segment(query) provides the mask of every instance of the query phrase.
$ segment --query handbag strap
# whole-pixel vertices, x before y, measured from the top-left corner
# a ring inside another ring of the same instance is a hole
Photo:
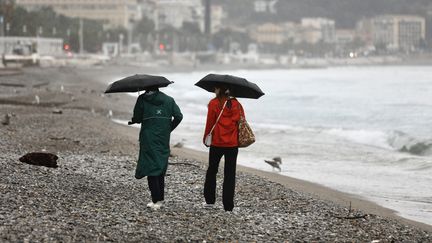
[[[242,106],[239,102],[240,110],[240,119],[246,120],[244,115],[244,111]]]
[[[213,131],[221,116],[226,105],[228,100],[226,101],[225,102],[222,108],[222,109],[219,114],[215,123],[209,133],[210,134],[212,134]]]

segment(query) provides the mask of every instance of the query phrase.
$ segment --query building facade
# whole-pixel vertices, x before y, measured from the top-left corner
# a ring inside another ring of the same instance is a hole
[[[129,29],[131,22],[141,19],[141,8],[137,0],[16,0],[16,4],[30,11],[42,8],[43,7],[52,7],[55,12],[69,17],[90,19],[102,21],[107,28],[124,27]]]
[[[301,19],[301,26],[306,30],[306,36],[311,36],[309,40],[306,42],[313,43],[317,43],[318,41],[322,41],[326,43],[334,43],[335,41],[335,21],[330,19],[322,18],[305,18]],[[321,32],[318,35],[317,32]],[[321,35],[320,37],[318,36]]]
[[[220,5],[212,5],[211,8],[211,33],[215,33],[219,31],[223,26],[223,22],[227,16],[222,6]],[[204,20],[201,25],[201,28],[203,31],[204,27]]]
[[[285,41],[286,37],[284,28],[280,25],[272,23],[267,23],[265,24],[259,25],[252,28],[250,33],[250,37],[258,43],[277,44],[281,44]]]
[[[428,10],[426,20],[426,41],[429,46],[432,47],[432,9],[430,10]]]
[[[204,7],[201,0],[145,0],[142,4],[145,16],[154,21],[156,30],[164,29],[164,27],[171,26],[175,28],[181,28],[184,22],[188,22],[195,23],[199,26],[204,22]]]
[[[335,42],[340,45],[342,45],[350,43],[354,41],[355,39],[355,30],[349,29],[337,29],[335,33]]]
[[[372,26],[372,20],[370,19],[368,19],[364,18],[366,19],[361,19],[361,20],[357,22],[355,31],[356,37],[357,38],[365,43],[366,46],[373,46],[374,44],[374,40]]]
[[[386,15],[382,16],[379,16],[372,19],[372,25],[373,41],[375,45],[380,44],[384,44],[388,49],[395,50],[410,50],[414,49],[420,45],[422,41],[425,41],[426,37],[426,22],[425,18],[417,16],[393,15]]]

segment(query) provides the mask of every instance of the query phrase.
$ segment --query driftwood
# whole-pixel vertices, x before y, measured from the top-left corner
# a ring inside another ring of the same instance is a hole
[[[33,88],[38,88],[39,87],[48,85],[50,82],[48,81],[44,81],[46,82],[40,82],[32,85]]]
[[[364,219],[369,215],[365,214],[364,215],[360,215],[344,216],[335,216],[337,215],[333,216],[336,218],[343,219],[362,219],[362,218]]]
[[[49,139],[54,140],[66,140],[69,138],[63,137],[49,137]]]
[[[351,202],[350,200],[350,204],[348,214],[345,216],[333,215],[333,217],[341,219],[363,219],[361,218],[365,219],[368,215],[369,214],[355,215],[352,214]]]
[[[0,86],[13,87],[24,87],[27,85],[23,84],[9,83],[0,83]]]

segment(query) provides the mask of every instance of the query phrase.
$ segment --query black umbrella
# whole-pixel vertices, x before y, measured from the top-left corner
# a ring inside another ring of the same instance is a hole
[[[230,90],[232,96],[240,98],[250,98],[257,99],[264,94],[260,88],[256,84],[249,81],[243,78],[230,75],[209,74],[203,78],[198,82],[195,85],[204,89],[210,92],[214,92],[215,88],[222,85],[227,86]]]
[[[129,92],[136,92],[148,89],[148,88],[161,87],[165,87],[174,82],[168,80],[162,76],[157,76],[142,74],[135,74],[135,75],[124,78],[120,80],[114,82],[110,84],[105,92],[106,93]]]

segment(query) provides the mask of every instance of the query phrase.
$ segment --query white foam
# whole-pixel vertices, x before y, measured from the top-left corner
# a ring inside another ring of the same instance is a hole
[[[388,143],[388,139],[389,137],[387,133],[382,131],[360,130],[349,130],[345,129],[335,128],[336,129],[331,129],[324,131],[325,133],[343,138],[349,141],[361,144],[367,145],[374,146],[386,149],[394,149]]]

